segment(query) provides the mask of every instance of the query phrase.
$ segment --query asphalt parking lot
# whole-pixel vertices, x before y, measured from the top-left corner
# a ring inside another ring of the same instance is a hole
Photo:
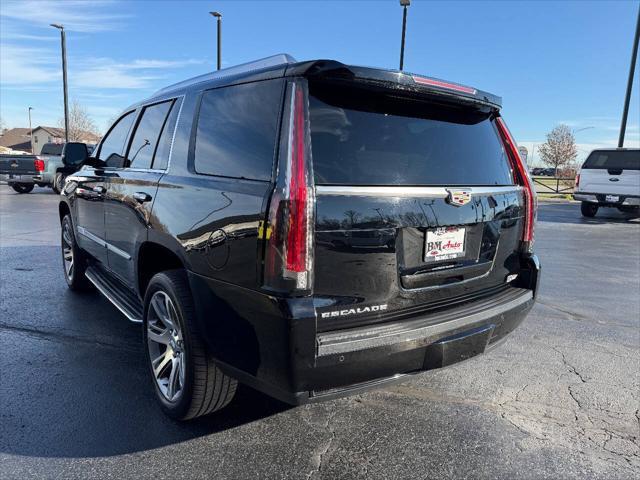
[[[131,324],[98,293],[79,295],[68,292],[61,271],[58,238],[57,198],[49,190],[37,189],[30,195],[18,195],[4,185],[0,185],[0,478],[381,478],[640,478],[640,220],[613,210],[602,209],[594,220],[581,219],[578,203],[542,203],[539,210],[536,249],[544,264],[540,299],[524,325],[499,349],[450,368],[417,376],[404,383],[358,396],[293,409],[247,388],[242,388],[231,406],[209,417],[181,425],[165,418],[156,404],[143,360],[140,325]]]

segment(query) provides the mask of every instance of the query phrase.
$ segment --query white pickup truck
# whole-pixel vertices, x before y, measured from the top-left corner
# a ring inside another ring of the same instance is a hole
[[[582,202],[581,207],[582,215],[586,217],[594,217],[600,207],[614,207],[624,212],[638,212],[640,208],[640,149],[601,149],[595,150],[588,156],[576,178],[576,184],[574,194],[574,199]]]

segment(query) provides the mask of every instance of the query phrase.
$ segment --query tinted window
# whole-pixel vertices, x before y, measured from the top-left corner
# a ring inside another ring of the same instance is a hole
[[[44,145],[43,146],[41,152],[42,155],[60,155],[62,154],[63,144],[58,144],[48,143]]]
[[[640,170],[640,150],[624,150],[619,151],[593,151],[586,160],[582,168],[587,169],[613,169]]]
[[[454,106],[439,105],[432,101],[413,99],[403,99],[360,89],[340,90],[312,84],[310,108],[312,155],[316,184],[376,185],[508,185],[513,183],[509,162],[488,113]]]
[[[271,176],[283,82],[279,80],[272,80],[211,90],[204,93],[198,121],[195,151],[195,168],[198,173],[262,180],[269,180]]]
[[[175,128],[181,101],[179,100],[174,102],[171,108],[169,116],[164,125],[158,144],[154,158],[153,165],[152,165],[154,169],[159,169],[163,170],[167,168],[170,150],[173,139],[173,135]]]
[[[142,116],[135,131],[127,156],[125,167],[141,168],[145,169],[151,167],[154,152],[163,126],[168,113],[174,101],[169,101],[145,107],[142,112]]]
[[[134,112],[130,112],[119,119],[109,132],[103,141],[100,148],[98,158],[106,162],[108,166],[122,167],[125,142],[134,119]]]

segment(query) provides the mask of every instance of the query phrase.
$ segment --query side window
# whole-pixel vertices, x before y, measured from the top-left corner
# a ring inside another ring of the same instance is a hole
[[[163,170],[167,168],[171,146],[173,140],[173,136],[182,99],[179,99],[174,102],[169,114],[169,116],[164,125],[157,147],[152,166],[155,169]]]
[[[125,142],[134,119],[134,110],[120,118],[107,134],[101,145],[97,158],[105,162],[107,166],[116,167],[121,167],[124,161],[123,154],[125,146]]]
[[[283,84],[283,80],[271,80],[210,90],[203,94],[197,127],[195,147],[195,169],[198,173],[231,177],[261,180],[269,180],[271,176]]]
[[[142,112],[141,116],[131,142],[128,152],[124,167],[143,168],[143,169],[150,168],[160,133],[173,102],[172,100],[145,107]]]

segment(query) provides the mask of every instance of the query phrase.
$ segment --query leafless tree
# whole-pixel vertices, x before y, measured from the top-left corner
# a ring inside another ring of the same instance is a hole
[[[360,213],[354,210],[348,210],[344,212],[344,214],[346,218],[343,222],[346,226],[350,226],[350,227],[358,223],[360,217]]]
[[[577,156],[577,148],[572,130],[566,125],[562,124],[553,128],[553,130],[547,134],[546,142],[539,147],[539,153],[542,161],[547,165],[554,168],[557,176],[558,170],[570,165],[574,162]]]
[[[78,101],[74,100],[69,111],[69,141],[83,141],[87,132],[98,135],[98,130],[93,120],[89,115],[86,109]],[[64,117],[59,120],[60,128],[64,129]]]

